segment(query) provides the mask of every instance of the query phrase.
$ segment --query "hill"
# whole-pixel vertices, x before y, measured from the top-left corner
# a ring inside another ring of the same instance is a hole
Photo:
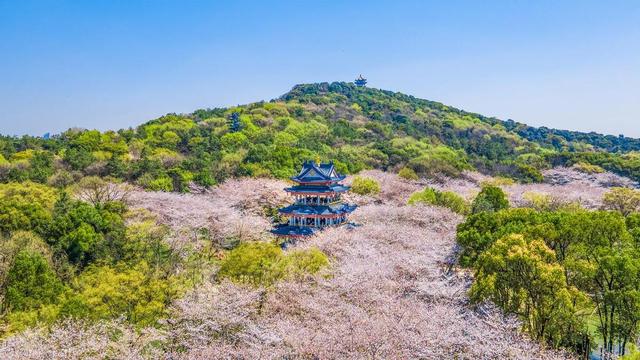
[[[10,359],[75,358],[102,356],[106,358],[532,358],[553,359],[588,355],[591,351],[625,352],[640,334],[640,234],[640,193],[637,182],[603,169],[638,178],[636,140],[531,127],[471,113],[399,93],[353,86],[347,83],[298,85],[278,99],[222,109],[202,109],[189,114],[169,114],[134,128],[106,132],[73,129],[47,139],[2,137],[0,143],[0,352]],[[283,189],[303,160],[316,157],[332,159],[340,172],[355,174],[346,181],[355,185],[347,200],[359,206],[353,217],[358,226],[329,229],[285,247],[267,231],[282,220],[277,210],[289,201]],[[601,286],[611,274],[617,279],[615,288]]]
[[[640,146],[638,139],[530,127],[510,120],[505,121],[467,112],[435,102],[399,93],[369,88],[359,88],[350,83],[299,84],[278,99],[229,108],[202,109],[189,114],[169,114],[134,128],[106,132],[72,129],[48,139],[29,137],[0,137],[0,182],[32,180],[38,182],[65,185],[84,175],[107,176],[137,184],[151,190],[186,191],[191,180],[206,187],[236,176],[269,176],[280,178],[291,176],[303,160],[318,157],[335,160],[340,171],[354,173],[364,169],[398,170],[408,166],[420,175],[442,174],[456,177],[462,170],[475,169],[488,174],[507,176],[526,182],[542,181],[540,171],[556,165],[589,164],[640,180],[640,159],[635,152]]]

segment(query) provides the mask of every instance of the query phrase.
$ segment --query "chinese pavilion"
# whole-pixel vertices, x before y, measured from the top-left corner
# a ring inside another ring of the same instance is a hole
[[[341,195],[351,188],[339,183],[346,178],[336,172],[333,162],[324,163],[305,161],[299,174],[291,178],[297,185],[283,189],[295,197],[295,204],[279,209],[279,213],[288,218],[288,223],[281,224],[275,227],[271,232],[279,237],[293,238],[311,235],[325,227],[345,224],[348,220],[348,216],[357,206],[341,203]]]
[[[354,80],[355,85],[359,87],[363,87],[366,85],[367,81],[368,80],[361,75],[359,77]]]

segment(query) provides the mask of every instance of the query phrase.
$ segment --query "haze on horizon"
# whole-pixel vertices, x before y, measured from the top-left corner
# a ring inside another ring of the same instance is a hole
[[[294,1],[236,1],[227,3],[196,1],[94,1],[0,1],[0,133],[10,135],[57,133],[72,127],[115,129],[131,127],[169,112],[190,112],[198,108],[226,106],[276,98],[298,83],[351,80],[362,72],[372,87],[402,92],[485,115],[524,122],[530,125],[640,137],[640,1],[535,1],[456,1],[439,3],[428,1],[326,1],[302,3]]]

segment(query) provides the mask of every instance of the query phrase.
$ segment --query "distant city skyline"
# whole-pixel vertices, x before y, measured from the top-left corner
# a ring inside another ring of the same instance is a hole
[[[230,106],[276,98],[298,83],[352,81],[360,74],[368,79],[367,86],[401,92],[484,115],[513,120],[533,126],[640,137],[640,1],[536,1],[460,1],[442,2],[420,1],[323,1],[315,2],[281,1],[266,2],[256,1],[213,2],[199,1],[0,1],[0,133],[12,135],[58,133],[72,127],[95,128],[102,130],[133,127],[169,112],[188,113],[200,108]]]

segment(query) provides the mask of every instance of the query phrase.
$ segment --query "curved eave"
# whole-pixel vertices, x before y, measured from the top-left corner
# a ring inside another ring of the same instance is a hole
[[[291,195],[315,196],[327,195],[331,195],[342,194],[348,192],[348,190],[338,190],[316,191],[307,191],[293,190],[285,189],[285,191]]]
[[[319,195],[330,194],[343,193],[347,192],[352,188],[349,186],[335,185],[331,187],[327,186],[326,188],[318,187],[320,188],[308,188],[304,189],[302,186],[298,187],[297,186],[285,188],[283,190],[291,194],[312,195]]]
[[[347,212],[339,214],[312,214],[290,213],[283,213],[282,216],[289,217],[294,217],[307,218],[316,219],[314,218],[324,219],[339,218],[341,217],[350,214]]]
[[[357,205],[346,205],[342,207],[334,210],[330,212],[320,212],[320,213],[308,210],[302,211],[296,208],[283,208],[278,210],[279,213],[283,215],[288,217],[293,216],[309,218],[337,218],[342,216],[347,215],[354,211],[357,207]],[[313,209],[313,206],[308,206],[307,209]]]

